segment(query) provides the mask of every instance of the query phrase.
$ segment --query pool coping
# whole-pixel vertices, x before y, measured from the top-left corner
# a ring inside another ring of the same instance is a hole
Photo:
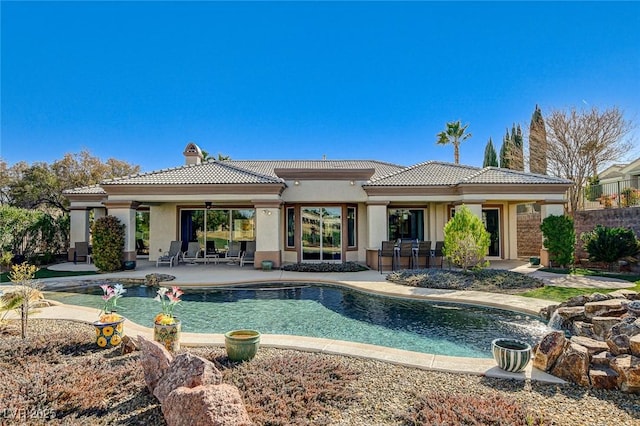
[[[321,353],[376,360],[412,368],[455,373],[479,375],[493,378],[527,380],[553,384],[564,384],[564,380],[532,367],[531,361],[523,373],[506,372],[498,367],[492,358],[477,358],[457,357],[416,352],[362,343],[304,336],[261,334],[261,346]],[[441,290],[411,287],[390,283],[358,281],[359,282],[313,279],[313,283],[321,283],[347,287],[367,293],[399,298],[408,298],[486,306],[529,314],[537,315],[541,307],[550,305],[549,301],[486,292]],[[50,306],[30,316],[34,318],[68,320],[92,324],[101,312],[97,309],[68,305],[56,302],[50,302]],[[181,336],[181,345],[185,347],[196,347],[209,346],[224,347],[224,334],[191,333],[183,332]],[[289,282],[310,283],[310,279],[290,280],[270,280],[237,281],[220,283],[200,283],[172,281],[163,285],[178,285],[184,288],[210,288],[241,284],[267,282]],[[124,324],[129,334],[134,336],[141,335],[149,339],[153,339],[153,329],[133,322],[127,319]]]

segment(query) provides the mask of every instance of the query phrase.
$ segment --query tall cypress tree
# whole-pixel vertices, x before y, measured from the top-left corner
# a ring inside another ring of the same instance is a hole
[[[484,154],[483,167],[497,167],[499,166],[496,152],[493,145],[491,137],[490,137],[486,146]]]
[[[511,145],[512,141],[509,132],[508,128],[504,137],[503,138],[503,142],[500,151],[500,168],[510,168],[511,150],[512,152]]]
[[[530,125],[529,144],[530,170],[532,173],[547,174],[547,144],[545,124],[540,108],[536,105],[532,116]]]
[[[519,124],[516,127],[515,123],[512,128],[511,139],[511,148],[510,168],[514,170],[524,171],[524,163],[523,144],[523,140],[521,128]]]

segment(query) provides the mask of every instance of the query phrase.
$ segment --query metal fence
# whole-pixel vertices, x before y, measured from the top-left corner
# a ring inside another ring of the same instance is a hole
[[[638,178],[622,181],[593,185],[589,185],[583,189],[583,210],[589,210],[607,208],[618,208],[640,206],[640,192]]]

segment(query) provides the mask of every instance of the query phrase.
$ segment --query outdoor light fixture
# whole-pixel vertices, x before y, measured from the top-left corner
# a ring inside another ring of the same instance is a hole
[[[271,211],[267,209],[263,209],[262,212],[264,214],[268,216],[269,216],[273,213]]]
[[[354,186],[355,185],[355,181],[353,180],[352,180],[349,182],[351,186]]]
[[[300,181],[296,180],[295,179],[294,184],[295,186],[299,186],[300,185]]]
[[[205,208],[208,210],[209,209],[212,207],[212,202],[208,201],[207,201],[203,204],[205,204]]]

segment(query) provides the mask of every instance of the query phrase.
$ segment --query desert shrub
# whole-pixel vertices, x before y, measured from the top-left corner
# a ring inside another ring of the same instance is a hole
[[[460,267],[465,270],[484,266],[484,257],[488,250],[490,243],[490,235],[486,230],[480,218],[473,214],[469,208],[462,204],[461,208],[457,209],[455,216],[444,226],[444,244],[443,253],[446,259],[452,264]]]
[[[486,397],[459,395],[442,393],[428,393],[417,397],[415,404],[404,413],[402,413],[397,417],[406,425],[510,425],[542,425],[549,424],[536,414],[528,411],[520,404],[516,402],[497,395]]]
[[[106,216],[95,220],[92,228],[93,236],[93,256],[95,265],[99,270],[107,272],[121,270],[123,265],[123,257],[125,233],[125,226],[115,216]]]
[[[611,228],[598,225],[592,231],[581,235],[581,239],[584,244],[584,248],[589,255],[589,260],[597,262],[605,262],[609,264],[610,271],[614,263],[625,257],[635,255],[639,250],[638,241],[632,229],[618,228]]]
[[[313,425],[321,423],[331,408],[343,408],[356,399],[356,391],[346,386],[357,378],[357,373],[348,368],[345,363],[314,354],[294,354],[262,360],[257,358],[248,363],[244,363],[224,371],[225,381],[229,381],[241,390],[249,415],[256,424],[273,425]]]
[[[548,251],[550,260],[558,266],[565,267],[572,265],[574,261],[574,256],[576,239],[573,219],[567,216],[558,216],[552,215],[545,218],[540,226],[543,234],[543,245]]]
[[[368,270],[368,268],[355,262],[331,263],[323,262],[325,263],[300,263],[284,265],[282,266],[281,270],[300,272],[356,272]]]
[[[468,271],[426,269],[424,270],[402,270],[391,273],[387,276],[387,280],[395,283],[417,287],[441,289],[464,290],[497,291],[538,288],[545,284],[540,280],[520,273],[505,270],[487,269]]]

